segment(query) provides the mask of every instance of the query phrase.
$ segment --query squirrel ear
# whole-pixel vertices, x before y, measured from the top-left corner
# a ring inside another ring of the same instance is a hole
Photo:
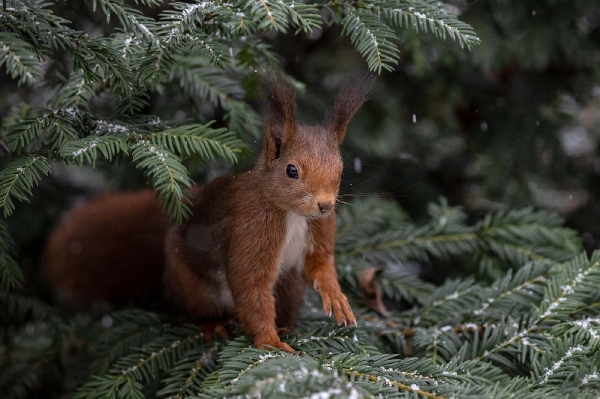
[[[357,73],[343,83],[340,92],[337,97],[332,111],[328,116],[326,120],[326,127],[337,136],[338,142],[341,144],[345,136],[347,127],[350,121],[359,108],[368,98],[369,93],[375,82],[377,76],[366,73]]]
[[[294,88],[288,79],[281,72],[270,71],[263,72],[260,78],[262,106],[262,112],[265,128],[265,135],[264,140],[267,158],[269,161],[279,158],[282,146],[296,135],[297,131],[296,110],[296,97]]]

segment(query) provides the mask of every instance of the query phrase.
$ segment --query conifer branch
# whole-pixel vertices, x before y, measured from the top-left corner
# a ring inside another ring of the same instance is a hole
[[[31,196],[33,187],[38,184],[41,178],[40,173],[47,175],[50,173],[50,165],[45,155],[38,154],[35,154],[19,158],[4,168],[0,173],[0,209],[2,209],[4,217],[10,216],[15,209],[15,205],[11,197],[13,197],[21,201],[29,202],[28,196]]]
[[[138,311],[123,311],[107,317],[111,324],[114,323],[114,327],[104,334],[99,337],[98,344],[99,351],[102,355],[96,360],[92,366],[93,374],[104,374],[109,371],[109,367],[117,360],[127,355],[129,355],[147,342],[157,338],[165,332],[171,325],[154,313]]]
[[[103,136],[93,138],[89,137],[77,140],[67,142],[60,148],[60,156],[69,162],[73,161],[78,163],[81,166],[85,160],[95,166],[95,163],[98,158],[98,151],[102,156],[110,161],[119,152],[126,154],[128,153],[128,147],[126,141],[119,137]]]
[[[419,389],[419,386],[415,384],[409,386],[405,384],[382,377],[375,375],[360,372],[346,369],[344,371],[348,377],[367,379],[372,382],[379,383],[385,381],[386,384],[391,385],[395,387],[400,391],[416,394],[431,399],[446,399],[445,397],[436,395]]]
[[[8,291],[13,288],[20,286],[24,279],[20,268],[15,260],[16,252],[16,245],[9,233],[7,223],[2,219],[0,219],[0,292],[4,291]]]
[[[398,38],[390,28],[369,12],[364,12],[360,10],[349,10],[347,15],[342,21],[343,29],[342,33],[350,36],[352,42],[360,53],[365,57],[370,70],[381,73],[382,69],[393,70],[393,65],[397,64],[398,54],[398,47],[392,42]]]
[[[453,39],[458,41],[461,47],[466,46],[470,51],[475,46],[480,44],[480,40],[470,26],[458,20],[438,2],[434,0],[423,0],[419,1],[390,1],[374,2],[375,9],[382,11],[393,24],[399,27],[411,27],[417,31],[422,30],[426,33],[429,29],[436,37],[446,40],[447,35]]]
[[[418,226],[408,221],[389,204],[381,205],[374,201],[369,201],[355,201],[347,204],[352,208],[366,210],[361,212],[342,213],[338,225],[340,232],[337,242],[338,262],[344,263],[365,257],[374,263],[406,261],[410,260],[427,261],[433,258],[443,259],[464,254],[471,254],[475,269],[481,268],[481,263],[491,259],[506,266],[511,264],[518,266],[533,260],[546,262],[563,261],[567,260],[580,250],[578,240],[573,231],[556,225],[556,217],[545,212],[536,212],[530,209],[525,209],[488,218],[474,225],[465,224],[466,216],[459,208],[449,208],[444,200],[430,206],[430,220],[428,224]],[[348,229],[347,224],[352,227],[352,234],[347,234]],[[379,213],[382,209],[386,209],[387,214]]]
[[[78,135],[73,126],[81,123],[81,117],[77,110],[71,108],[50,110],[50,109],[39,110],[37,114],[15,121],[15,123],[6,125],[6,137],[9,142],[12,149],[18,151],[32,146],[36,141],[39,146],[49,142],[52,149],[55,149],[63,145],[66,141],[75,139]]]
[[[198,155],[205,159],[213,160],[218,157],[233,163],[237,162],[237,156],[245,147],[241,141],[236,137],[234,133],[230,132],[225,128],[217,129],[210,128],[213,122],[203,125],[187,125],[177,128],[165,130],[150,136],[152,143],[158,146],[165,147],[174,152],[187,156],[193,153]]]
[[[132,152],[133,160],[137,167],[146,170],[155,188],[160,195],[160,200],[162,205],[177,222],[180,224],[184,217],[188,217],[190,213],[189,207],[186,204],[190,197],[189,191],[186,189],[193,185],[193,181],[190,179],[188,171],[181,163],[180,159],[172,152],[167,148],[155,145],[149,140],[142,139],[132,146]]]
[[[43,72],[39,68],[39,63],[37,55],[33,51],[31,45],[12,34],[7,32],[6,33],[0,32],[0,67],[5,65],[8,73],[13,79],[18,77],[18,85],[22,84],[31,85],[37,81],[43,76]]]

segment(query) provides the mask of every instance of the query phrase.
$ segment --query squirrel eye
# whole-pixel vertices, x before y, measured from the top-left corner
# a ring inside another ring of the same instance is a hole
[[[298,179],[298,172],[296,166],[292,164],[288,164],[286,168],[286,172],[288,177],[295,179]]]

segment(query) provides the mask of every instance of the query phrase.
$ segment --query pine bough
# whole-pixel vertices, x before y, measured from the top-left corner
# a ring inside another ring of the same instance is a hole
[[[574,256],[581,251],[579,239],[553,214],[528,209],[491,215],[475,225],[467,225],[465,213],[442,202],[430,205],[430,222],[417,226],[392,203],[374,199],[354,202],[340,211],[337,261],[341,278],[360,320],[358,329],[331,327],[309,295],[298,333],[283,338],[301,352],[297,355],[257,350],[241,335],[227,342],[205,342],[200,329],[154,313],[131,310],[101,315],[69,316],[34,299],[2,293],[0,311],[0,390],[5,398],[22,397],[43,389],[57,395],[75,392],[75,398],[213,397],[325,397],[528,398],[597,397],[600,390],[598,347],[600,335],[600,254]],[[118,20],[121,29],[108,36],[92,37],[71,27],[68,21],[50,12],[46,4],[27,0],[6,0],[0,13],[0,66],[21,85],[32,86],[46,79],[43,63],[66,53],[74,60],[70,71],[43,106],[16,105],[0,129],[0,149],[8,149],[9,160],[0,174],[0,207],[5,218],[15,211],[15,200],[27,201],[41,178],[51,172],[52,161],[94,166],[99,160],[127,159],[145,172],[175,221],[188,216],[187,189],[192,183],[186,164],[188,158],[236,160],[246,149],[239,136],[256,132],[259,117],[244,101],[243,83],[254,79],[258,65],[277,65],[277,57],[261,39],[261,32],[294,30],[309,34],[324,23],[339,24],[373,71],[391,70],[398,59],[396,28],[409,28],[451,38],[470,49],[479,43],[476,34],[435,0],[298,2],[283,0],[174,2],[164,6],[159,0],[136,0],[136,5],[164,8],[156,20],[119,0],[92,0],[90,5],[108,21]],[[196,105],[211,104],[224,112],[228,127],[216,129],[210,120],[181,124],[141,114],[151,93],[175,87]],[[390,302],[409,304],[409,310],[394,310],[386,319],[367,309],[356,293],[358,275],[368,266],[382,269],[376,280]],[[422,281],[402,268],[409,263],[441,265],[451,258],[474,277],[448,281],[439,288]],[[20,284],[23,278],[16,261],[16,249],[4,220],[0,218],[0,283],[5,291]],[[110,117],[97,115],[90,103],[101,95],[107,95],[115,109]]]

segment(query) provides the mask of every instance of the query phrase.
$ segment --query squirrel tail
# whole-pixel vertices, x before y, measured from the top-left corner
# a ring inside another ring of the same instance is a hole
[[[61,304],[73,307],[89,306],[95,302],[108,302],[116,305],[137,304],[148,304],[160,298],[162,279],[165,261],[164,248],[165,235],[170,223],[168,215],[162,211],[152,189],[129,193],[105,194],[91,200],[82,206],[71,210],[63,221],[51,234],[45,248],[44,259],[45,276],[52,289],[55,300]]]

